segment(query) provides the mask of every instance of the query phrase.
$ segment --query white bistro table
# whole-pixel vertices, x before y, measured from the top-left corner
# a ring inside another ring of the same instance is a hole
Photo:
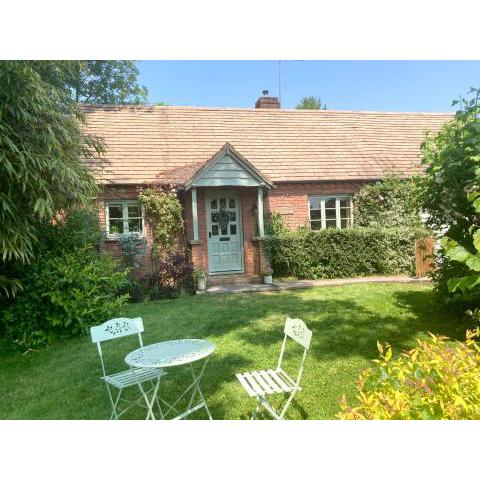
[[[182,339],[153,344],[132,351],[125,358],[126,363],[134,373],[136,368],[167,368],[189,364],[193,381],[172,405],[162,400],[168,407],[165,412],[161,408],[157,396],[162,376],[158,377],[150,400],[139,380],[137,383],[147,405],[148,413],[146,419],[155,419],[153,407],[156,401],[162,419],[166,419],[171,410],[178,411],[175,407],[181,399],[191,392],[187,410],[172,419],[181,419],[204,407],[209,418],[212,418],[200,387],[201,380],[210,355],[216,347],[211,342],[201,339]],[[203,364],[196,373],[192,364],[203,359]],[[194,399],[198,395],[200,401],[193,406]]]

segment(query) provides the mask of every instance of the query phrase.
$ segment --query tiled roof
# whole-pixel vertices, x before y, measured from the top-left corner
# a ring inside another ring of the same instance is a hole
[[[87,131],[104,138],[106,145],[104,180],[119,183],[149,183],[158,181],[162,176],[169,177],[169,172],[180,172],[184,169],[187,176],[192,174],[228,141],[264,175],[274,182],[287,181],[377,179],[387,173],[410,174],[419,167],[420,147],[427,131],[434,133],[446,122],[452,119],[452,113],[395,113],[318,110],[245,109],[156,106],[95,106],[85,105],[84,110],[88,124]]]

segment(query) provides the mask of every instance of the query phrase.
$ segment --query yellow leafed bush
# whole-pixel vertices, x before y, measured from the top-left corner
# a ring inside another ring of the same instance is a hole
[[[467,331],[465,342],[448,343],[447,338],[431,334],[428,340],[419,340],[416,348],[400,355],[399,359],[393,359],[391,346],[378,344],[380,359],[375,361],[378,367],[367,369],[357,379],[358,405],[350,407],[344,395],[341,401],[341,411],[337,417],[342,419],[480,419],[480,348],[476,340],[480,333],[478,328],[472,331]]]

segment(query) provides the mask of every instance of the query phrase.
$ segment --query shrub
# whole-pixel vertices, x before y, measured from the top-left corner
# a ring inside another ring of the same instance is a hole
[[[358,226],[378,226],[383,228],[398,227],[402,226],[411,227],[419,227],[421,224],[420,213],[416,183],[413,179],[403,179],[391,176],[375,183],[363,185],[355,196],[354,201],[354,212],[355,224]]]
[[[182,290],[193,291],[193,280],[192,276],[194,269],[192,263],[188,261],[186,257],[179,252],[164,260],[159,262],[153,274],[144,277],[144,284],[151,300],[162,298],[173,298],[178,296]]]
[[[118,265],[111,257],[97,253],[90,247],[83,247],[58,255],[52,255],[41,258],[22,279],[24,290],[1,315],[1,321],[6,338],[24,348],[52,342],[56,337],[77,335],[85,331],[88,326],[100,323],[114,316],[121,305],[126,302],[128,295],[117,295],[118,291],[126,285],[127,271],[117,271]]]
[[[418,180],[422,207],[428,214],[427,224],[439,234],[445,234],[448,238],[469,251],[474,252],[473,233],[480,224],[480,209],[476,208],[476,196],[480,191],[479,185],[480,175],[479,163],[480,157],[480,111],[479,90],[471,90],[471,97],[454,102],[458,108],[454,118],[443,126],[435,136],[428,136],[422,147],[422,162],[426,172]],[[441,248],[437,255],[438,264],[433,278],[435,290],[439,295],[439,299],[449,304],[464,308],[478,308],[480,304],[480,287],[469,291],[470,300],[467,304],[459,300],[458,292],[450,292],[448,286],[449,279],[468,275],[469,269],[449,257],[444,248]]]
[[[302,228],[294,232],[277,237],[267,237],[264,242],[265,252],[269,259],[276,276],[292,276],[311,279],[352,277],[357,276],[410,274],[414,273],[415,263],[414,240],[427,236],[428,232],[421,228],[378,228],[357,227],[349,229],[330,229],[315,231]]]
[[[35,259],[30,265],[22,265],[17,262],[7,265],[3,264],[1,268],[8,268],[15,278],[20,278],[24,290],[19,292],[15,298],[3,299],[0,308],[0,336],[24,348],[50,343],[57,337],[76,335],[84,331],[86,326],[104,321],[115,314],[119,306],[125,302],[129,295],[119,293],[127,287],[127,270],[119,272],[117,263],[113,259],[98,252],[98,248],[102,235],[98,222],[98,216],[94,210],[81,209],[68,212],[53,222],[46,222],[38,228],[40,242],[36,244]]]
[[[427,340],[419,340],[417,348],[403,354],[397,359],[392,359],[392,351],[390,346],[383,347],[379,343],[380,360],[375,360],[378,366],[374,369],[368,369],[361,374],[357,382],[358,396],[358,405],[351,407],[343,396],[341,403],[341,412],[337,417],[346,419],[480,419],[480,345],[474,340],[479,334],[478,327],[475,331],[467,333],[465,342],[447,343],[446,338],[433,335]]]
[[[137,232],[120,235],[119,242],[122,253],[122,262],[125,267],[129,267],[133,270],[138,269],[142,266],[142,257],[145,253],[147,247],[145,238],[141,237]]]

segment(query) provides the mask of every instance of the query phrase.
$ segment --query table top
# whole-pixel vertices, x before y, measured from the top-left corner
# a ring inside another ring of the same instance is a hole
[[[125,358],[125,362],[132,367],[149,367],[154,368],[165,367],[169,367],[187,364],[200,360],[208,356],[214,351],[215,347],[212,343],[206,340],[198,339],[182,339],[163,342],[150,345],[140,348],[129,353]]]

